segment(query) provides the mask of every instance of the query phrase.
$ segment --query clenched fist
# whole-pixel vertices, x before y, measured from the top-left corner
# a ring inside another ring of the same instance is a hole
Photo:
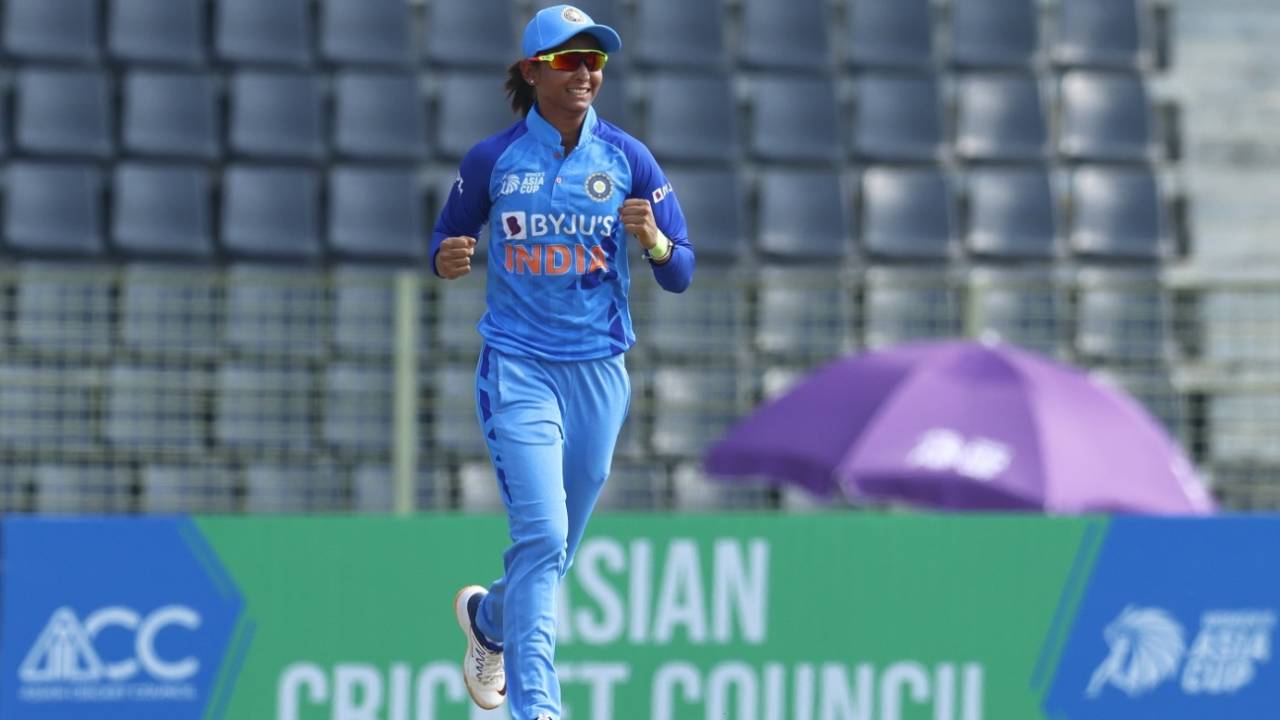
[[[659,232],[653,214],[650,202],[644,199],[633,198],[625,200],[620,210],[620,214],[623,225],[628,233],[636,237],[641,246],[646,250],[652,249],[658,242]]]
[[[435,269],[437,274],[444,279],[455,279],[468,274],[471,270],[471,259],[475,251],[476,238],[468,236],[446,237],[441,243],[435,256]]]

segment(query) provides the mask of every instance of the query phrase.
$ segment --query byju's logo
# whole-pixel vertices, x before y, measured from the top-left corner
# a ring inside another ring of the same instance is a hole
[[[174,645],[172,634],[197,631],[201,625],[200,613],[186,606],[168,605],[143,616],[132,608],[117,606],[103,608],[88,615],[82,623],[69,607],[57,608],[19,666],[19,697],[28,702],[71,699],[101,701],[167,701],[196,698],[197,689],[190,681],[199,672],[200,662],[196,657],[185,654],[175,657],[165,657],[158,648],[161,633]],[[131,651],[125,657],[106,661],[95,645],[97,638],[108,630],[132,635]]]

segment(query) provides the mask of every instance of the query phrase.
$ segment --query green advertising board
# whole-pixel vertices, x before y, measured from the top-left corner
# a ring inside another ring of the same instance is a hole
[[[1079,593],[1107,524],[1105,520],[1018,517],[858,516],[832,514],[809,516],[599,516],[594,521],[563,587],[557,664],[562,681],[566,720],[732,718],[736,720],[999,720],[1041,717],[1045,691]],[[487,584],[500,572],[506,525],[497,517],[448,515],[410,518],[198,518],[196,524],[243,596],[244,608],[206,716],[292,720],[416,720],[505,717],[469,707],[458,665],[464,645],[451,611],[455,591],[465,584]]]

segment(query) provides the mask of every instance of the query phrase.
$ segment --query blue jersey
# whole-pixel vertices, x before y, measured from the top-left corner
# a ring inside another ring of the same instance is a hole
[[[642,198],[650,201],[658,228],[672,241],[672,258],[652,268],[657,282],[668,291],[682,292],[693,278],[694,258],[682,211],[667,179],[646,146],[617,127],[598,118],[589,107],[578,145],[565,157],[559,131],[542,118],[534,107],[525,119],[474,146],[466,155],[434,230],[429,258],[432,264],[444,237],[469,235],[488,244],[486,311],[477,328],[488,344],[503,352],[555,360],[588,360],[619,354],[632,346],[635,337],[628,305],[629,275],[626,234],[618,214],[625,198]],[[488,239],[478,234],[487,222]]]

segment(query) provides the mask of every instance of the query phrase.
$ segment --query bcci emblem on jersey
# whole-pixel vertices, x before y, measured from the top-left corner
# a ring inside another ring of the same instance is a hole
[[[587,179],[585,185],[586,191],[589,197],[594,201],[601,202],[605,201],[611,197],[613,190],[613,183],[610,177],[605,173],[601,172],[597,172],[590,175]]]

